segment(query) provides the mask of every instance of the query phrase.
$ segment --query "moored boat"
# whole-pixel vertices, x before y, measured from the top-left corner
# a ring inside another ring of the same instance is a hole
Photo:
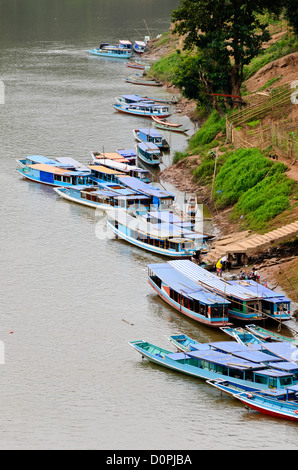
[[[164,104],[157,104],[148,100],[148,102],[144,101],[138,103],[126,104],[125,103],[119,104],[121,103],[112,104],[115,110],[122,113],[151,118],[151,116],[155,116],[155,115],[163,117],[169,116],[171,114],[168,106]]]
[[[177,270],[182,272],[189,278],[194,280],[199,284],[213,292],[218,294],[229,300],[229,318],[232,319],[251,322],[251,319],[262,320],[263,316],[261,310],[261,297],[254,295],[249,291],[246,291],[244,287],[229,284],[228,282],[194,263],[188,260],[179,260],[175,261],[171,261],[172,266]]]
[[[54,188],[55,192],[61,197],[69,201],[90,207],[95,209],[99,208],[104,211],[114,207],[120,210],[138,210],[136,209],[148,210],[150,206],[150,199],[146,196],[130,191],[125,188],[111,189],[99,189],[98,187],[82,186],[75,186],[77,187]]]
[[[259,344],[264,341],[260,339],[253,335],[252,333],[245,329],[241,327],[234,328],[228,327],[224,327],[220,329],[228,335],[237,341],[238,343],[249,346],[253,344]]]
[[[157,294],[167,303],[181,314],[186,316],[199,323],[216,328],[229,324],[228,313],[228,302],[221,297],[212,293],[198,285],[180,273],[175,272],[168,263],[164,264],[148,264],[148,282]],[[183,346],[179,350],[189,351],[192,340],[187,341],[186,337],[184,334],[184,338]]]
[[[242,402],[245,406],[250,408],[263,414],[278,418],[289,420],[298,423],[298,402],[297,398],[298,390],[298,385],[291,387],[287,387],[286,398],[282,399],[280,398],[271,397],[266,394],[255,392],[248,393],[246,392],[239,393],[234,395],[234,398]]]
[[[133,52],[132,42],[125,40],[120,40],[118,44],[114,45],[107,43],[101,43],[99,47],[91,49],[88,51],[93,55],[104,57],[126,59],[131,57]]]
[[[254,336],[258,337],[263,340],[268,341],[284,342],[288,342],[296,346],[298,346],[298,339],[280,334],[269,330],[258,326],[253,324],[248,324],[250,325],[246,325],[247,330],[254,334]]]
[[[161,154],[160,150],[155,144],[151,143],[150,143],[141,142],[137,144],[137,154],[139,159],[146,164],[152,166],[156,166],[160,165],[161,161]]]
[[[90,178],[91,174],[91,170],[82,165],[74,159],[65,157],[66,158],[49,159],[42,156],[29,156],[24,159],[18,160],[20,166],[17,170],[23,177],[31,181],[52,186],[65,186],[88,185],[94,184]]]
[[[145,221],[135,213],[130,214],[126,213],[124,214],[116,210],[109,210],[107,213],[107,226],[112,230],[114,234],[132,244],[147,251],[174,258],[182,258],[189,257],[201,246],[204,239],[204,235],[198,233],[190,230],[186,230],[170,223],[159,223],[155,224]]]
[[[162,83],[154,79],[146,78],[137,74],[133,76],[131,76],[125,79],[125,82],[134,84],[148,86],[152,86],[161,87],[162,85]]]
[[[169,131],[183,133],[185,133],[189,130],[180,124],[170,122],[164,119],[161,119],[157,116],[152,116],[152,118],[154,122],[155,127]]]
[[[133,129],[133,133],[135,137],[139,142],[143,142],[151,144],[152,143],[154,144],[161,149],[168,149],[170,148],[169,144],[162,134],[155,130],[151,128],[143,128],[139,129]]]
[[[210,347],[207,343],[201,350],[175,353],[143,340],[128,342],[143,357],[156,364],[190,376],[205,380],[232,380],[237,384],[250,387],[255,390],[266,390],[270,387],[280,389],[294,385],[293,378],[293,374],[289,374],[278,370],[266,368],[263,365],[210,349]]]
[[[146,46],[147,46],[145,41],[141,41],[135,40],[133,46],[133,50],[138,54],[143,54],[146,50]]]

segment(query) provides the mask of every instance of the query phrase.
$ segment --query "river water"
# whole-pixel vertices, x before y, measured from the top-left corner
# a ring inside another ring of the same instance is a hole
[[[134,148],[133,127],[145,124],[138,118],[117,114],[113,109],[114,97],[124,93],[140,93],[139,87],[123,82],[132,73],[123,62],[91,57],[86,50],[103,42],[114,42],[120,39],[140,39],[150,31],[152,38],[169,29],[170,13],[178,4],[178,0],[84,0],[0,0],[0,78],[5,88],[4,103],[0,105],[1,127],[0,157],[2,166],[0,175],[1,191],[1,307],[0,338],[4,356],[0,369],[0,449],[290,449],[297,448],[297,428],[294,424],[273,419],[248,411],[239,403],[221,395],[204,382],[161,369],[145,361],[128,344],[129,340],[144,339],[171,349],[165,336],[182,332],[201,341],[226,339],[221,332],[208,329],[180,316],[157,297],[147,283],[146,268],[147,263],[166,261],[108,236],[99,236],[96,230],[99,223],[95,211],[59,199],[52,188],[22,180],[16,172],[16,159],[31,154],[50,156],[71,156],[83,163],[88,163],[90,150],[113,151],[117,148]],[[187,137],[171,134],[171,153],[165,156],[165,165],[170,164],[174,150],[185,150]],[[147,88],[141,91],[156,96],[165,96],[167,91]],[[175,117],[188,124],[187,118]]]

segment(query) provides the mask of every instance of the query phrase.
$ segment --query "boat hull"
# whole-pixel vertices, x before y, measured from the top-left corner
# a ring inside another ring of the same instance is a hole
[[[114,226],[108,221],[107,222],[107,226],[113,231],[115,235],[129,243],[150,252],[161,255],[169,257],[173,259],[182,259],[180,258],[189,259],[192,255],[192,253],[181,253],[158,248],[151,245],[145,243],[139,240],[136,240],[128,235],[122,232]]]
[[[246,406],[250,408],[263,414],[277,418],[280,418],[296,422],[298,423],[298,404],[292,404],[289,402],[283,402],[280,400],[272,399],[272,400],[255,395],[251,394],[244,393],[240,393],[233,396],[240,401]]]
[[[158,295],[173,308],[178,311],[182,314],[195,321],[210,327],[217,328],[224,326],[231,325],[231,323],[226,319],[222,321],[218,321],[214,319],[209,319],[188,309],[176,302],[167,295],[163,290],[159,289],[153,281],[148,277],[148,281],[151,286]]]

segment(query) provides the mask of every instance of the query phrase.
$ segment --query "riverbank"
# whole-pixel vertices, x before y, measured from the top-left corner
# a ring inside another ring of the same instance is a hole
[[[196,194],[199,200],[207,206],[213,216],[214,223],[219,233],[218,239],[228,234],[236,238],[242,234],[243,230],[239,221],[232,221],[229,216],[233,208],[228,208],[218,211],[212,199],[212,187],[208,186],[203,186],[196,183],[193,178],[193,172],[201,163],[201,155],[190,155],[162,171],[160,175],[160,179],[171,183],[181,191]],[[298,254],[297,243],[287,244],[284,240],[282,244],[274,244],[269,250],[267,249],[250,262],[257,267],[261,275],[261,279],[269,280],[271,285],[279,285],[294,302],[298,302]],[[298,52],[285,57],[277,60],[261,69],[245,83],[251,95],[257,94],[260,87],[279,75],[284,84],[290,84],[298,74]],[[185,115],[199,124],[195,109],[196,103],[181,97],[178,91],[169,83],[164,83],[166,89],[178,97],[177,113]],[[294,160],[288,158],[278,149],[274,149],[279,161],[284,162],[288,166],[287,176],[297,182],[298,178],[298,163]],[[282,227],[288,223],[298,219],[298,206],[294,201],[290,214],[278,216],[274,222],[273,228]],[[148,56],[152,59],[156,60],[169,52],[171,46],[160,46],[155,49],[153,40]],[[287,110],[283,109],[283,120],[286,114],[294,123],[298,118],[298,106],[288,105]],[[267,123],[277,118],[269,113],[265,118]],[[288,277],[282,273],[288,272]],[[213,150],[219,151],[218,147]]]

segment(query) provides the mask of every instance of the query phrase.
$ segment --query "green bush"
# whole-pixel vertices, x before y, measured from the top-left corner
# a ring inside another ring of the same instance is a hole
[[[191,150],[200,146],[205,145],[211,143],[216,136],[220,132],[225,132],[225,118],[221,118],[217,111],[213,111],[197,132],[190,138],[189,143],[189,149]]]

